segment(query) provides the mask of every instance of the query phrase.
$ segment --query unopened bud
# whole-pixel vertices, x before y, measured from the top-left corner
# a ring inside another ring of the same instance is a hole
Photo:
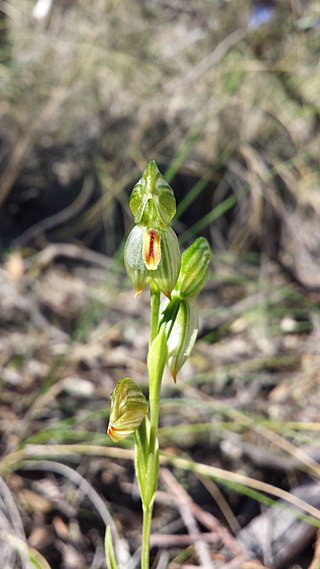
[[[181,268],[175,288],[174,293],[181,298],[191,298],[199,294],[206,280],[208,270],[208,266],[212,256],[211,250],[207,240],[202,237],[198,237],[190,247],[183,252],[181,259]]]
[[[148,410],[148,404],[145,397],[137,384],[131,379],[126,377],[119,380],[115,388],[111,393],[110,414],[107,432],[113,442],[117,442],[127,437],[139,428]]]

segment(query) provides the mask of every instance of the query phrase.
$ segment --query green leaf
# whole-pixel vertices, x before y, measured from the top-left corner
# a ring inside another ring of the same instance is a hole
[[[159,327],[165,326],[166,330],[168,336],[177,316],[179,310],[181,299],[175,296],[169,301],[166,298],[161,305],[161,317]]]
[[[141,433],[141,428],[135,432],[136,447],[135,450],[135,471],[139,487],[142,503],[144,508],[150,508],[153,504],[157,488],[159,467],[159,452],[157,439],[154,440],[154,445],[151,450],[148,444],[152,430],[148,417],[146,417],[144,421],[145,431]],[[142,433],[142,437],[138,435]]]
[[[135,471],[139,487],[142,503],[146,505],[147,499],[147,488],[148,482],[146,478],[147,469],[148,461],[148,450],[150,431],[150,422],[147,416],[146,416],[138,429],[134,432],[135,440]]]
[[[110,526],[107,526],[105,534],[105,553],[106,559],[107,569],[119,569],[116,561],[114,549],[112,541]]]
[[[150,508],[154,501],[156,493],[158,483],[159,467],[159,453],[158,442],[156,438],[156,445],[153,452],[149,454],[148,459],[146,478],[146,487],[144,507]]]

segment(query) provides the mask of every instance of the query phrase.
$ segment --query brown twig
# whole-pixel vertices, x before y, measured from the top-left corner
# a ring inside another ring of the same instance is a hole
[[[36,268],[45,269],[59,257],[68,258],[98,266],[104,269],[110,268],[110,260],[103,255],[79,245],[66,243],[60,243],[58,244],[50,244],[37,255],[35,261]]]
[[[206,542],[205,535],[200,532],[193,513],[193,502],[191,498],[168,469],[162,468],[160,472],[161,478],[168,488],[170,492],[175,498],[176,503],[189,534],[188,536],[167,536],[167,538],[179,539],[182,540],[189,545],[193,543],[197,553],[198,557],[203,569],[212,569],[212,564],[208,547]],[[211,533],[211,540],[213,537],[216,542],[219,538],[218,535],[214,536]]]

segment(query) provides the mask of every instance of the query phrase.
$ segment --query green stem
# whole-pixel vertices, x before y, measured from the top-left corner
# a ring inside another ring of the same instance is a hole
[[[164,366],[167,360],[167,345],[164,330],[159,330],[160,292],[158,288],[150,286],[150,293],[151,315],[151,323],[150,338],[148,358],[149,386],[149,394],[150,416],[151,430],[149,444],[149,453],[154,453],[157,445],[156,443],[158,427],[159,406],[160,392]]]
[[[150,409],[150,419],[149,442],[147,450],[147,466],[144,479],[144,496],[142,496],[143,508],[142,560],[141,561],[141,569],[149,569],[150,551],[150,538],[154,496],[157,489],[159,461],[157,435],[158,425],[160,389],[164,365],[162,362],[165,358],[161,357],[163,353],[163,348],[158,352],[159,337],[161,339],[161,334],[157,339],[159,325],[160,291],[154,287],[151,287],[150,292],[151,324],[148,360],[148,366],[150,386],[150,395],[149,399]],[[152,348],[152,343],[157,338]],[[159,354],[159,357],[154,353]]]
[[[159,289],[154,287],[151,284],[150,290],[150,294],[151,316],[151,322],[150,341],[150,345],[156,336],[158,332],[159,319],[160,297],[160,293]]]
[[[142,546],[141,569],[149,569],[150,549],[150,540],[151,530],[152,512],[153,508],[151,504],[151,507],[143,507],[143,525]]]

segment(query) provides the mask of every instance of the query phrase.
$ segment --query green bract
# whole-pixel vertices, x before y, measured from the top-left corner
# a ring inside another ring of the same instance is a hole
[[[171,331],[170,330],[170,322],[167,324],[168,336],[167,344],[169,357],[168,362],[174,381],[176,381],[177,374],[189,356],[194,345],[198,331],[198,316],[197,309],[192,300],[179,300],[179,307],[173,323]],[[165,311],[168,315],[168,311],[170,304],[172,304],[173,314],[176,312],[177,306],[176,307],[177,299],[174,299],[167,307]]]
[[[148,410],[148,404],[144,395],[139,387],[131,378],[126,377],[119,380],[115,388],[111,394],[110,415],[107,433],[114,442],[118,442],[133,433],[141,424]]]
[[[139,294],[148,284],[153,283],[169,298],[177,280],[180,268],[180,263],[181,259],[178,240],[174,231],[169,227],[165,230],[158,230],[137,225],[131,231],[127,239],[124,252],[124,260],[127,273],[133,284],[136,294]]]
[[[181,267],[177,282],[174,290],[174,294],[181,298],[190,298],[199,294],[206,280],[208,270],[208,266],[212,256],[210,247],[207,240],[201,236],[200,238],[196,239],[190,247],[183,252],[181,259]]]
[[[168,227],[176,212],[176,203],[173,191],[169,184],[159,170],[154,159],[148,162],[140,180],[135,185],[131,194],[129,205],[134,217],[135,223],[145,226],[150,226],[156,229]]]

